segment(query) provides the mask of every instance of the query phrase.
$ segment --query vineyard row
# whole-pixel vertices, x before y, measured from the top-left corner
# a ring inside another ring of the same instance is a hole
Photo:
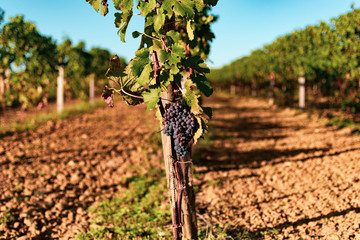
[[[6,107],[19,106],[23,109],[33,106],[41,107],[56,99],[57,91],[57,80],[61,71],[64,79],[64,84],[63,89],[65,101],[68,99],[86,99],[91,95],[90,90],[94,90],[100,94],[105,83],[105,74],[107,70],[109,60],[112,55],[108,50],[99,48],[93,48],[86,52],[84,41],[74,46],[70,39],[65,39],[61,44],[57,44],[55,40],[50,37],[44,36],[39,33],[35,24],[25,20],[22,15],[11,17],[8,22],[4,22],[4,12],[0,7],[0,102],[3,112]],[[122,67],[125,67],[125,59],[121,58]]]
[[[352,9],[351,11],[327,22],[322,21],[317,25],[312,25],[305,28],[277,38],[274,42],[252,52],[249,56],[243,57],[219,69],[212,70],[208,77],[217,88],[227,88],[231,85],[233,89],[240,89],[242,93],[274,98],[276,104],[291,106],[297,104],[299,93],[299,78],[305,79],[306,97],[307,104],[316,107],[329,107],[343,110],[351,114],[360,113],[360,9]]]

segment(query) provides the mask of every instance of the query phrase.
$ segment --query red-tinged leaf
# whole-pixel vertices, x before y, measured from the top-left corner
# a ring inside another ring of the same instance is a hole
[[[109,87],[105,86],[103,90],[102,96],[109,107],[114,107],[113,94],[113,90],[107,88]]]

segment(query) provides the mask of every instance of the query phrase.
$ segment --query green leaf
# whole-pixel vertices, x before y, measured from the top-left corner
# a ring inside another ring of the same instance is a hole
[[[204,62],[200,57],[201,56],[194,56],[187,58],[184,62],[184,66],[187,68],[191,68],[199,72],[200,73],[209,73],[210,71],[206,64]]]
[[[196,75],[191,77],[194,82],[197,86],[198,89],[207,97],[211,96],[213,92],[213,89],[209,81],[207,80],[205,76],[200,75]]]
[[[135,30],[132,34],[133,38],[137,38],[142,34],[140,32],[136,31]]]
[[[173,75],[169,75],[166,71],[161,71],[159,78],[161,86],[163,86],[165,91],[166,91],[166,87],[173,81]]]
[[[175,65],[171,65],[170,73],[171,75],[175,75],[180,72],[179,68]]]
[[[156,40],[151,40],[152,42],[152,44],[150,48],[148,49],[151,51],[156,51],[161,50],[163,45],[162,44],[160,41]]]
[[[142,100],[141,95],[145,90],[143,87],[138,84],[134,78],[131,78],[125,77],[127,85],[123,88],[124,92],[121,92],[121,95],[123,99],[127,104],[132,105],[136,105],[142,103],[143,103],[143,98]],[[128,95],[129,92],[132,95]],[[134,96],[139,96],[137,97],[132,97]]]
[[[143,102],[143,99],[130,96],[124,93],[125,92],[137,96],[141,96],[141,93],[145,90],[142,86],[137,83],[131,72],[131,70],[129,66],[126,67],[124,71],[122,71],[120,58],[117,55],[110,60],[110,65],[108,70],[106,74],[106,76],[109,80],[117,82],[123,90],[124,92],[120,92],[121,95],[123,99],[127,104],[132,105],[136,105]]]
[[[114,22],[116,27],[119,28],[118,34],[120,35],[121,41],[125,42],[125,36],[128,25],[133,15],[133,13],[131,9],[130,11],[121,13],[115,13],[115,22]]]
[[[182,37],[180,33],[173,30],[170,31],[165,35],[171,38],[174,42],[174,43],[178,43],[177,42],[182,40]]]
[[[131,60],[129,64],[130,67],[132,71],[132,73],[135,77],[139,77],[143,71],[144,65],[150,62],[149,55],[149,50],[145,48],[138,50],[135,54],[137,57]]]
[[[194,143],[195,144],[197,143],[198,139],[202,136],[204,132],[203,130],[203,126],[201,117],[197,116],[194,118],[196,118],[198,125],[197,131],[195,132],[193,137]]]
[[[106,2],[102,1],[101,4],[101,14],[104,16],[106,16],[109,11],[108,10],[108,4]]]
[[[212,6],[216,6],[218,1],[219,0],[204,0],[205,3]]]
[[[94,9],[97,12],[99,12],[101,6],[101,10],[100,12],[104,17],[108,12],[108,5],[107,3],[100,0],[86,0]]]
[[[191,25],[191,21],[189,20],[188,19],[186,28],[188,35],[190,41],[194,39],[194,32]]]
[[[149,48],[150,51],[152,51],[154,50],[150,48],[153,46],[153,42],[155,42],[156,41],[143,34],[141,37],[140,49],[143,48]],[[145,26],[144,33],[149,35],[150,33],[150,36],[153,31],[153,25],[147,25],[149,24],[147,20],[146,24],[145,22]]]
[[[204,4],[204,0],[195,0],[195,6],[198,12],[202,12],[204,8],[206,5]]]
[[[179,56],[174,54],[170,54],[169,58],[168,58],[170,66],[171,65],[176,65],[181,62],[181,58]]]
[[[182,44],[176,44],[172,46],[172,48],[171,53],[181,57],[185,57],[186,55],[186,53],[184,47],[183,48]]]
[[[164,50],[160,50],[159,59],[161,62],[161,63],[165,63],[169,58],[171,55],[171,53],[169,53]]]
[[[132,10],[133,6],[133,0],[113,0],[114,6],[117,10],[121,10],[123,12],[130,12],[128,11]]]
[[[182,0],[180,4],[178,1],[174,1],[174,12],[178,15],[182,17],[193,18],[194,14],[195,14],[194,9],[194,2],[191,0]]]
[[[204,113],[211,119],[212,117],[213,112],[212,114],[212,108],[210,107],[202,107]]]
[[[163,1],[163,2],[160,9],[160,14],[162,14],[169,17],[170,18],[172,16],[173,12],[172,7],[173,9],[174,3],[175,2],[177,1],[175,0],[165,0],[167,1]]]
[[[196,115],[200,115],[202,112],[202,110],[199,104],[199,100],[198,99],[200,96],[199,90],[197,89],[195,84],[190,80],[187,80],[184,85],[186,92],[183,97],[184,102],[185,100],[186,105],[190,107],[191,114],[192,113]]]
[[[156,110],[155,117],[161,124],[163,123],[163,119],[159,108]]]
[[[158,103],[160,99],[161,92],[161,88],[159,87],[151,86],[149,90],[143,93],[144,101],[148,103],[147,108],[147,110],[151,110],[155,108]]]
[[[159,31],[163,26],[165,21],[165,17],[167,17],[163,14],[159,14],[159,15],[154,16],[154,29],[156,32],[160,32]]]
[[[141,15],[146,17],[147,16],[152,12],[153,12],[156,7],[156,0],[148,0],[150,1],[146,2],[141,1],[139,7],[141,12],[140,13]]]
[[[98,12],[100,8],[100,0],[86,0],[86,2],[87,2],[93,7],[96,12]]]
[[[144,68],[140,76],[137,80],[138,83],[143,86],[143,85],[148,84],[150,83],[151,79],[150,80],[150,75],[153,70],[151,65],[149,62]]]
[[[129,62],[129,64],[131,67],[132,72],[135,77],[139,77],[141,74],[145,64],[149,62],[150,61],[146,61],[145,59],[136,58],[131,61],[131,65]]]
[[[135,52],[135,56],[136,56],[140,58],[148,59],[149,57],[149,50],[147,48],[144,48],[140,49]]]

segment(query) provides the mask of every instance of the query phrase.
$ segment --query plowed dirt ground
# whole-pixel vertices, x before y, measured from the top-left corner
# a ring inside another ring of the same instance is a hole
[[[323,121],[291,109],[279,109],[261,100],[217,95],[210,98],[206,103],[213,108],[215,118],[211,119],[209,136],[194,148],[195,175],[194,184],[198,187],[197,200],[198,213],[210,224],[218,224],[236,239],[246,232],[250,236],[268,239],[360,239],[360,137],[351,134],[351,129],[338,129],[326,126]],[[91,205],[112,196],[126,187],[124,179],[132,175],[139,168],[149,169],[162,163],[160,151],[153,146],[158,122],[153,118],[153,113],[146,113],[144,106],[132,107],[118,102],[114,109],[104,108],[79,116],[63,120],[50,121],[38,129],[0,138],[0,217],[8,220],[0,222],[0,239],[72,239],[76,233],[89,229],[89,214],[85,211]]]
[[[351,135],[351,129],[338,129],[319,123],[319,119],[309,119],[307,114],[295,110],[270,108],[264,101],[252,99],[221,97],[217,96],[210,101],[214,111],[214,118],[211,122],[209,146],[199,146],[197,150],[199,157],[196,169],[199,173],[199,185],[204,184],[197,196],[197,202],[203,205],[201,211],[210,218],[212,223],[230,224],[229,229],[235,235],[246,230],[253,236],[272,232],[273,239],[360,239],[360,136]]]

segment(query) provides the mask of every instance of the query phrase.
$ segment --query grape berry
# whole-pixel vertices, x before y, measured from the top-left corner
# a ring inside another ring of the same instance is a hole
[[[188,144],[193,137],[195,128],[195,119],[188,110],[183,107],[179,102],[175,102],[175,103],[171,105],[169,109],[164,113],[163,123],[165,126],[163,133],[167,135],[167,136],[171,136],[174,140],[174,148],[177,155],[179,159],[183,159],[186,155],[189,150]]]

